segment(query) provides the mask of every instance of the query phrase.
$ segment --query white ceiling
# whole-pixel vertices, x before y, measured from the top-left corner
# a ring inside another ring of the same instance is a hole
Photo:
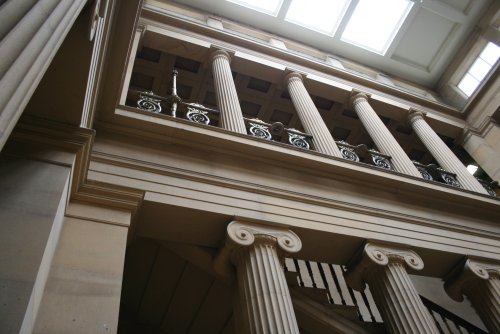
[[[334,36],[330,36],[313,31],[284,20],[288,8],[292,0],[284,0],[280,11],[276,17],[261,13],[224,0],[177,0],[176,2],[196,8],[219,16],[264,30],[278,36],[282,36],[308,45],[329,53],[358,62],[382,71],[431,88],[436,84],[443,72],[465,42],[470,33],[486,9],[494,0],[430,0],[416,1],[403,25],[385,55],[376,54],[340,40],[340,36],[347,23],[349,15],[341,23],[339,28]],[[348,12],[354,10],[357,0],[353,0]]]

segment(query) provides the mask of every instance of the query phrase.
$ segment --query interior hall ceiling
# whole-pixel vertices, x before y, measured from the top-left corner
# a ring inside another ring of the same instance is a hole
[[[196,8],[202,11],[263,30],[275,35],[284,37],[310,46],[325,52],[358,62],[381,71],[430,88],[435,86],[443,72],[452,61],[481,17],[493,0],[430,0],[416,1],[385,55],[377,54],[340,40],[341,35],[349,19],[349,11],[353,11],[358,0],[352,0],[349,8],[334,36],[330,36],[316,32],[284,20],[288,8],[293,0],[284,0],[280,10],[276,17],[252,10],[225,0],[178,0],[174,2]]]

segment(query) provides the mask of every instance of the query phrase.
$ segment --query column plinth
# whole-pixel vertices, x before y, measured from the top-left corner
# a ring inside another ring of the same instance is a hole
[[[222,128],[235,132],[245,134],[247,133],[238,97],[232,75],[230,64],[231,58],[228,52],[221,50],[216,50],[211,55],[212,70],[213,74],[215,92],[220,114],[220,124]]]
[[[396,171],[417,177],[421,177],[421,174],[393,136],[370,105],[368,101],[368,96],[362,93],[356,93],[351,99],[351,103],[360,120],[377,147],[381,153],[391,156],[391,161]]]
[[[302,125],[307,133],[313,136],[312,140],[315,148],[318,152],[337,157],[343,157],[321,116],[304,86],[301,74],[294,72],[289,74],[285,77],[284,81],[289,93]]]
[[[235,319],[238,333],[254,334],[259,333],[283,333],[300,334],[293,309],[291,297],[285,277],[282,264],[286,254],[298,252],[302,245],[297,235],[291,231],[267,226],[248,223],[232,222],[227,226],[227,234],[226,245],[219,255],[227,264],[228,260],[236,267],[237,281],[239,294],[235,301]]]
[[[413,129],[422,142],[426,147],[442,168],[449,172],[456,174],[457,179],[463,188],[466,189],[484,194],[489,194],[474,176],[470,174],[464,165],[449,148],[429,125],[425,120],[423,112],[412,110],[408,116],[409,121]]]
[[[406,270],[407,267],[413,270],[422,270],[424,265],[421,258],[413,251],[381,244],[367,243],[362,250],[348,266],[346,281],[353,288],[360,291],[365,289],[365,283],[369,284],[370,290],[380,312],[387,330],[391,333],[417,333],[426,334],[439,332],[432,317],[423,303]]]
[[[463,301],[463,294],[468,298],[490,333],[500,333],[500,264],[496,264],[469,259],[455,269],[445,283],[445,290],[451,298],[457,301]]]

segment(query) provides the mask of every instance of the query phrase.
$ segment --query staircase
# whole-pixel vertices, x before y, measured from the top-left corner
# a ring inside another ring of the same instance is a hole
[[[364,323],[364,328],[372,328],[374,333],[379,330],[383,321],[368,287],[362,292],[356,291],[347,286],[344,276],[345,269],[341,265],[321,263],[289,258],[285,258],[285,273],[290,288],[300,290],[302,294],[324,305],[347,318]],[[435,321],[440,333],[445,334],[486,334],[488,333],[429,300],[421,296],[423,302]]]

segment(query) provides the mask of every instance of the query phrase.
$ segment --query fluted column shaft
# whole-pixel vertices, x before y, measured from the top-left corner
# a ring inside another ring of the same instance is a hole
[[[417,135],[426,147],[442,168],[450,172],[455,173],[459,182],[463,188],[484,194],[488,194],[484,187],[476,180],[474,176],[470,174],[464,165],[441,139],[436,133],[427,123],[422,112],[412,111],[409,115],[410,124]]]
[[[365,94],[359,93],[352,97],[352,105],[360,120],[377,147],[381,153],[391,156],[391,161],[396,171],[417,177],[422,177],[420,173],[411,160],[390,132],[370,105],[368,101],[368,97]]]
[[[7,0],[1,6],[0,17],[0,150],[2,149],[27,104],[71,27],[86,3],[86,0],[25,0],[21,1]]]
[[[235,85],[234,83],[230,66],[231,57],[226,51],[218,50],[212,53],[211,58],[215,92],[220,114],[220,124],[222,128],[235,132],[245,134],[247,133]]]
[[[251,334],[264,333],[300,334],[298,328],[287,283],[285,277],[282,264],[285,254],[298,252],[301,248],[301,242],[297,235],[291,231],[258,224],[233,222],[227,226],[227,236],[226,245],[218,256],[218,263],[230,261],[236,268],[236,272],[239,292],[235,305],[236,332],[241,333]],[[215,264],[216,271],[221,272],[220,267]]]
[[[315,149],[319,152],[336,157],[343,157],[326,125],[303,84],[302,77],[299,73],[294,72],[286,76],[285,81],[286,85],[295,108],[303,126],[305,131],[312,136]]]
[[[423,303],[407,272],[406,267],[416,270],[420,270],[424,267],[421,258],[413,251],[380,244],[368,243],[349,266],[347,274],[347,283],[356,290],[363,291],[367,282],[380,312],[387,330],[391,333],[439,333],[434,320]]]
[[[237,269],[238,283],[240,295],[240,299],[245,313],[243,317],[247,319],[250,328],[249,333],[299,333],[287,284],[275,245],[275,240],[270,240],[266,237],[259,237],[254,244],[246,252],[242,252],[237,258],[235,262]]]
[[[500,264],[495,264],[467,259],[462,266],[456,269],[450,276],[445,283],[445,288],[450,297],[457,301],[463,301],[463,294],[468,298],[490,333],[500,333]]]

